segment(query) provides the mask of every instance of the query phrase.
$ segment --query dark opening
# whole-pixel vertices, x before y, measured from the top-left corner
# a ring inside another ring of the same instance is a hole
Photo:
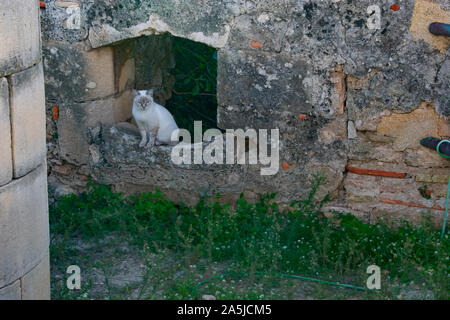
[[[175,82],[171,98],[167,100],[165,106],[173,115],[179,127],[189,130],[193,137],[193,126],[195,120],[201,120],[203,125],[203,131],[212,128],[217,128],[217,100],[216,96],[217,78],[217,50],[204,44],[173,36],[171,38],[175,61],[175,68],[171,70],[171,74],[175,77]]]

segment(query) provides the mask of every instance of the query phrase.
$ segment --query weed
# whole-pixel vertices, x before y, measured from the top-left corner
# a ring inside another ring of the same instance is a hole
[[[64,246],[64,242],[78,237],[87,241],[95,241],[113,233],[150,255],[163,255],[179,262],[148,262],[138,298],[163,297],[169,299],[192,298],[201,296],[201,292],[191,295],[197,283],[209,277],[214,277],[199,291],[217,292],[220,298],[294,297],[299,295],[292,289],[277,291],[280,283],[289,283],[286,279],[281,281],[278,274],[295,274],[364,286],[367,275],[365,271],[368,265],[377,264],[383,271],[383,292],[366,292],[367,297],[397,297],[400,285],[407,286],[412,280],[432,291],[435,298],[449,299],[449,240],[448,231],[441,243],[439,232],[433,229],[428,220],[417,226],[404,222],[395,228],[381,221],[375,224],[365,224],[352,215],[336,212],[330,219],[322,215],[321,209],[327,199],[315,200],[315,194],[321,182],[321,177],[315,177],[311,184],[311,193],[305,200],[292,202],[290,209],[281,210],[279,205],[274,202],[275,194],[265,195],[255,203],[248,203],[241,194],[234,211],[228,205],[202,198],[194,208],[168,201],[160,191],[130,196],[112,192],[108,186],[89,183],[87,193],[62,197],[51,210],[50,215],[52,238],[52,262],[59,263],[71,255],[70,248]],[[237,281],[244,279],[243,287],[224,285],[218,275],[234,271]],[[316,297],[331,296],[324,286],[317,286],[309,293]],[[109,294],[113,298],[111,286],[107,286]],[[262,288],[254,288],[257,283],[264,284]]]

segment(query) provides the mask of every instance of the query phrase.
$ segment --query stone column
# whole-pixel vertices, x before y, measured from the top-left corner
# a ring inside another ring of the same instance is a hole
[[[0,299],[50,299],[49,264],[49,242],[45,126],[45,102],[43,69],[41,61],[39,13],[39,1],[26,0],[0,1],[0,156]]]

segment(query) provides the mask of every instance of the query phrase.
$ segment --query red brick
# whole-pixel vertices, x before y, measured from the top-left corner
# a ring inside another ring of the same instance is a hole
[[[441,207],[437,206],[428,207],[424,205],[418,203],[406,202],[399,200],[395,200],[386,198],[382,198],[380,201],[384,203],[386,203],[396,205],[401,205],[411,207],[415,207],[420,208],[437,210],[444,211],[445,209]]]
[[[406,177],[406,173],[393,172],[389,171],[374,170],[370,169],[365,169],[357,168],[349,166],[345,166],[347,171],[362,175],[382,176],[387,177],[400,178],[404,178]]]
[[[261,48],[262,45],[261,42],[257,41],[251,41],[250,43],[251,47],[256,49]]]

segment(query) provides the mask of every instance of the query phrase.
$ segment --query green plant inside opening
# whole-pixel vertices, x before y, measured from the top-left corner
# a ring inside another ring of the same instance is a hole
[[[172,44],[175,56],[176,66],[171,72],[176,80],[172,98],[166,102],[166,107],[173,115],[179,127],[189,130],[193,137],[193,127],[195,119],[203,121],[203,131],[208,129],[217,127],[217,100],[216,96],[217,62],[217,50],[204,44],[177,37],[172,37]]]

